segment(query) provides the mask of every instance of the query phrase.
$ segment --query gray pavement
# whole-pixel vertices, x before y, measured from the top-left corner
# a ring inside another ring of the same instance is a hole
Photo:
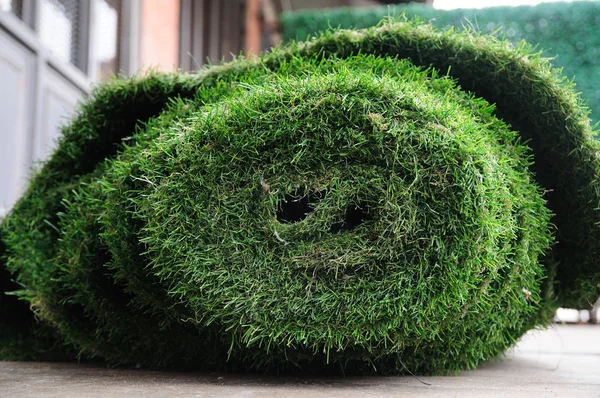
[[[454,377],[419,377],[426,385],[413,377],[350,377],[346,378],[286,377],[255,375],[204,374],[164,372],[142,370],[108,369],[96,366],[67,364],[0,362],[0,397],[142,397],[146,398],[161,397],[389,397],[397,396],[440,397],[600,397],[600,325],[558,325],[547,330],[530,332],[517,346],[507,352],[504,360],[495,360],[482,365],[477,370],[464,372]]]

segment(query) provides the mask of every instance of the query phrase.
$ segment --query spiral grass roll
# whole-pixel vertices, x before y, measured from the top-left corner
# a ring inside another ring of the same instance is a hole
[[[503,351],[527,330],[548,320],[556,303],[555,289],[563,302],[588,301],[598,290],[598,273],[591,256],[595,251],[597,149],[584,109],[570,87],[539,57],[495,39],[468,33],[440,32],[415,22],[396,22],[361,31],[334,31],[306,43],[292,44],[250,61],[242,59],[192,75],[155,73],[105,85],[81,109],[78,117],[66,128],[58,149],[33,180],[25,195],[4,222],[7,266],[17,277],[36,314],[83,354],[115,363],[204,368],[376,370],[386,372],[450,373],[468,368]],[[551,211],[559,243],[552,246]]]

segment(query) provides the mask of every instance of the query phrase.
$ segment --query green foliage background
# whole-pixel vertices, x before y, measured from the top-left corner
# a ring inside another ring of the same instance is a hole
[[[438,10],[419,4],[399,6],[364,8],[345,8],[313,11],[309,10],[283,14],[282,20],[284,40],[304,40],[308,37],[332,27],[351,28],[364,28],[377,25],[381,19],[389,16],[395,17],[405,12],[408,17],[419,17],[439,28],[472,28],[487,34],[494,33],[500,29],[500,35],[514,44],[523,39],[542,50],[544,56],[553,58],[553,64],[563,69],[564,75],[575,80],[577,87],[591,111],[591,118],[594,123],[600,121],[600,1],[577,1],[566,3],[546,3],[535,6],[507,7],[496,7],[481,9]]]

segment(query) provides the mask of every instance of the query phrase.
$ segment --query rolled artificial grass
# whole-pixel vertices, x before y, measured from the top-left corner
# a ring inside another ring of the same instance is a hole
[[[390,22],[364,31],[331,31],[309,42],[291,44],[252,60],[241,59],[191,75],[154,73],[99,87],[64,133],[57,150],[32,181],[28,190],[4,222],[7,264],[39,318],[53,326],[66,343],[77,348],[83,356],[99,357],[111,363],[162,367],[189,366],[201,369],[286,369],[437,373],[453,373],[500,353],[530,328],[548,321],[558,302],[583,302],[598,293],[598,272],[593,259],[597,229],[597,148],[584,109],[568,83],[553,72],[549,64],[525,46],[515,48],[494,38],[467,33],[441,32],[416,22]],[[559,243],[553,241],[551,222],[555,225]]]

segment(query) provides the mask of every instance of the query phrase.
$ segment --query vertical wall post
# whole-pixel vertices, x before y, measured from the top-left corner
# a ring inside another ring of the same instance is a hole
[[[246,0],[245,41],[244,50],[247,57],[257,54],[261,51],[261,26],[260,15],[261,7],[260,0]]]

